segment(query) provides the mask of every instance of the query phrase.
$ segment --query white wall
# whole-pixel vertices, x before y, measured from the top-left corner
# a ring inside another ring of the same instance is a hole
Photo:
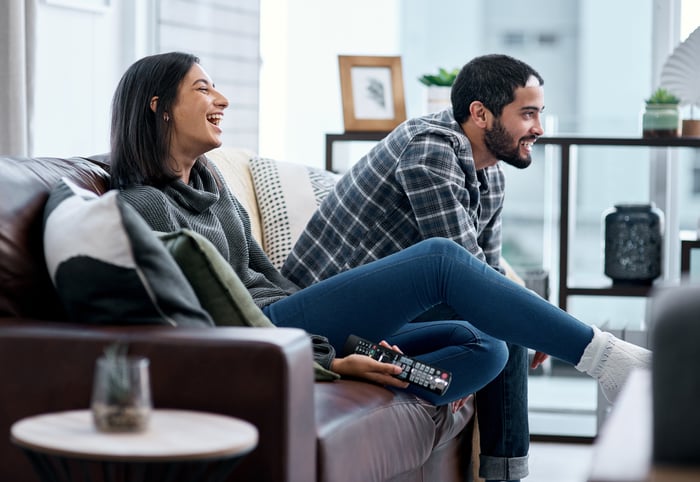
[[[41,0],[38,10],[38,28],[36,96],[33,130],[35,136],[33,156],[62,156],[88,155],[108,151],[109,142],[109,106],[114,88],[124,68],[123,44],[119,42],[124,2],[114,1],[109,9],[99,12],[68,8],[47,4]]]
[[[111,0],[108,8],[96,11],[58,6],[41,0],[38,8],[37,89],[35,120],[33,127],[36,139],[32,155],[61,156],[87,155],[106,152],[109,148],[109,128],[112,94],[123,72],[137,59],[156,52],[175,50],[188,51],[200,57],[202,64],[231,102],[223,127],[225,144],[258,149],[258,123],[259,23],[258,0],[239,0],[218,4],[209,0]]]
[[[262,67],[261,71],[260,154],[266,156],[319,167],[324,166],[325,152],[325,133],[343,133],[342,110],[337,56],[341,54],[352,55],[399,55],[399,0],[357,0],[349,3],[336,0],[261,0],[261,47]]]

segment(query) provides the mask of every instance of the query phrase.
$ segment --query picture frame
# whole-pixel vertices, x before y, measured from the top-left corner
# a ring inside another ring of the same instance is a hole
[[[406,112],[402,74],[401,56],[360,56],[338,55],[339,64],[344,127],[346,132],[358,131],[362,132],[381,131],[390,131],[406,119]]]

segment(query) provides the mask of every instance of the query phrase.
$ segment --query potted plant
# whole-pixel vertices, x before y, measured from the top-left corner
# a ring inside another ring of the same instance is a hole
[[[427,86],[426,95],[426,99],[427,113],[436,112],[451,106],[451,102],[450,97],[451,87],[455,80],[460,70],[457,68],[450,70],[443,68],[439,68],[437,74],[424,74],[417,79],[424,85]]]
[[[152,406],[148,373],[149,360],[144,357],[127,356],[127,346],[117,342],[105,348],[103,357],[98,358],[96,363],[92,398],[91,405],[95,425],[98,430],[106,432],[136,432],[146,430]]]
[[[664,88],[658,88],[650,97],[645,100],[645,108],[642,119],[642,125],[643,137],[678,137],[680,134],[680,116],[679,109],[680,99]]]

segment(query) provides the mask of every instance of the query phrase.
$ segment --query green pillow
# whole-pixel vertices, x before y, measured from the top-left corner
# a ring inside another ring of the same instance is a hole
[[[188,229],[184,229],[171,233],[159,233],[160,238],[177,263],[192,287],[200,303],[213,319],[217,326],[275,327],[254,302],[248,291],[229,264],[221,255],[211,242],[202,236]]]
[[[167,249],[172,255],[192,287],[200,303],[218,326],[275,327],[254,302],[250,294],[232,268],[211,242],[202,236],[188,229],[183,229],[170,233],[157,233]],[[336,380],[339,375],[314,362],[315,379],[321,381]]]

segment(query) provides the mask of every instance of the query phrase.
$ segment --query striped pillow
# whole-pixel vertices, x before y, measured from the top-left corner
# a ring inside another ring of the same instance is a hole
[[[298,238],[320,203],[333,188],[340,176],[328,171],[303,165],[264,158],[256,157],[249,161],[262,222],[263,234],[263,247],[274,266],[280,269]]]

